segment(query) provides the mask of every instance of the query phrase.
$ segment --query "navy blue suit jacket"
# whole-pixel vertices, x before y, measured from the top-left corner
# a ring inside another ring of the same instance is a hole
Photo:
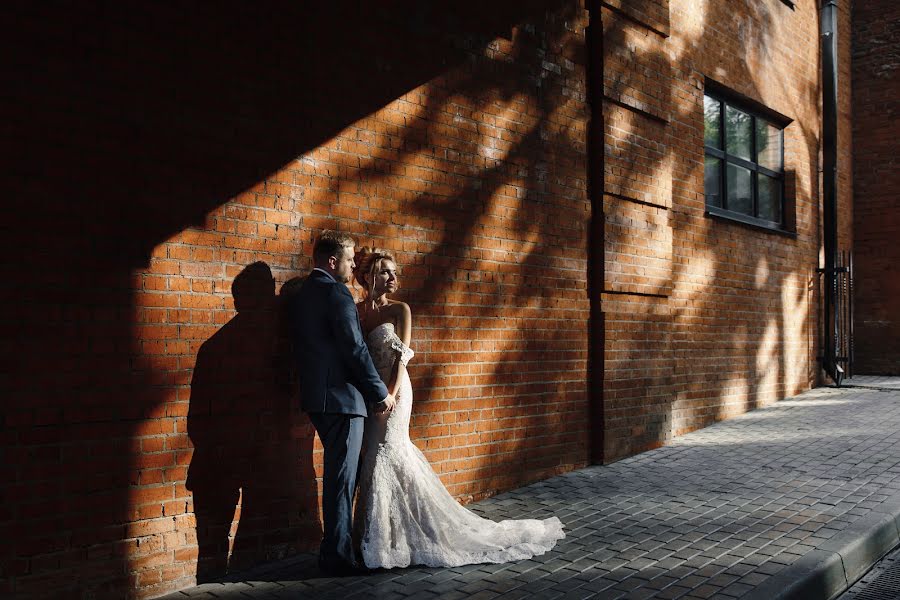
[[[373,363],[364,340],[358,315],[352,295],[344,284],[336,282],[323,272],[313,270],[291,300],[289,306],[292,342],[298,369],[302,409],[307,412],[368,416],[367,406],[380,402],[389,394]]]

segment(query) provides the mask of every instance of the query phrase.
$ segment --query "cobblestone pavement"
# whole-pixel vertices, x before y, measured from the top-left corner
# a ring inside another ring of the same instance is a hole
[[[845,379],[842,385],[849,387],[878,388],[881,389],[900,390],[900,377],[864,375],[857,375],[852,378]]]
[[[447,569],[413,568],[378,572],[374,575],[339,579],[319,577],[313,556],[305,555],[242,574],[235,581],[206,584],[166,596],[166,600],[193,598],[442,599],[589,598],[612,599],[737,599],[746,594],[864,516],[900,490],[900,387],[888,389],[899,381],[893,379],[890,386],[821,388],[675,439],[671,445],[605,466],[594,466],[511,491],[470,506],[473,510],[492,519],[557,516],[566,524],[567,536],[551,553],[529,560],[504,565],[478,565]]]

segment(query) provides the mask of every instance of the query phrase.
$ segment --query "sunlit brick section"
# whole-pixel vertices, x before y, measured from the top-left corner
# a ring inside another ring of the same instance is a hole
[[[602,11],[604,34],[604,95],[609,99],[650,115],[664,121],[669,119],[671,108],[671,61],[666,54],[665,37],[653,32],[642,22],[637,23],[618,12],[605,9]]]
[[[665,4],[665,29],[654,3],[604,3],[604,9],[605,159],[606,277],[602,302],[606,321],[604,388],[604,460],[611,461],[670,438],[775,401],[808,388],[821,377],[818,364],[820,285],[818,273],[821,234],[819,73],[818,4],[810,0],[798,2],[795,11],[780,1],[723,3],[674,0]],[[771,232],[707,215],[705,198],[703,97],[708,80],[725,87],[734,94],[787,117],[784,135],[785,217],[781,232]],[[851,242],[849,173],[844,167],[839,174],[839,237],[844,248]],[[839,150],[843,166],[850,164],[849,88],[843,86],[840,99]],[[840,15],[839,68],[843,78],[849,77],[849,7],[842,5]],[[655,380],[663,363],[671,374],[666,386],[637,383]],[[653,87],[653,95],[638,95]]]
[[[604,202],[605,232],[605,289],[612,292],[627,292],[647,295],[668,296],[672,289],[672,228],[666,208],[623,201],[616,198],[607,197]]]
[[[669,0],[604,0],[601,4],[630,18],[646,28],[664,36],[668,35],[670,27]]]

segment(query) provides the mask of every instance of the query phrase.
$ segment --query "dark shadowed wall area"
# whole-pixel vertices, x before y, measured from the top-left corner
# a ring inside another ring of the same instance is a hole
[[[3,131],[11,149],[2,182],[13,215],[3,222],[3,448],[0,520],[0,596],[88,598],[152,597],[263,560],[315,548],[320,535],[318,495],[322,451],[298,405],[280,319],[284,283],[309,271],[312,238],[323,227],[347,228],[364,244],[392,248],[401,266],[401,295],[414,309],[413,436],[453,494],[466,501],[581,466],[588,462],[586,226],[591,214],[585,192],[584,12],[577,2],[495,2],[487,15],[482,2],[393,2],[365,8],[341,2],[170,6],[107,2],[79,5],[17,4],[7,10],[10,32]]]
[[[854,235],[855,281],[855,339],[856,371],[862,374],[900,375],[900,159],[900,23],[900,4],[886,0],[853,3],[854,34],[853,40],[853,141],[855,152],[853,176],[855,207]]]

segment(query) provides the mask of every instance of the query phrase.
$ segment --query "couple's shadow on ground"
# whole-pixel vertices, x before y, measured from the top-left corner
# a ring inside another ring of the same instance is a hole
[[[283,309],[287,298],[301,280],[290,280],[276,297],[274,278],[267,264],[259,261],[243,269],[231,283],[236,314],[200,346],[193,373],[187,427],[194,450],[185,485],[192,492],[197,536],[197,583],[219,581],[253,565],[313,551],[317,546],[322,532],[318,514],[318,489],[312,464],[314,429],[299,409]],[[304,576],[316,576],[315,569],[307,570],[299,560]]]
[[[251,586],[258,582],[279,584],[279,591],[290,594],[296,592],[296,597],[304,597],[303,593],[318,592],[335,592],[334,582],[341,581],[349,584],[355,581],[364,581],[369,586],[376,586],[382,583],[387,583],[415,571],[417,579],[448,571],[448,568],[419,566],[413,565],[405,568],[375,569],[369,574],[344,577],[325,576],[319,568],[317,554],[308,552],[279,561],[259,565],[229,574],[215,580],[215,584],[246,583]],[[507,565],[487,564],[473,564],[452,568],[453,572],[459,574],[475,570],[500,570]],[[246,599],[247,595],[237,589],[232,597],[228,589],[223,590],[217,585],[212,585],[209,589],[219,598],[237,598]],[[206,591],[201,584],[197,591]],[[293,584],[299,584],[296,590],[292,590]]]

